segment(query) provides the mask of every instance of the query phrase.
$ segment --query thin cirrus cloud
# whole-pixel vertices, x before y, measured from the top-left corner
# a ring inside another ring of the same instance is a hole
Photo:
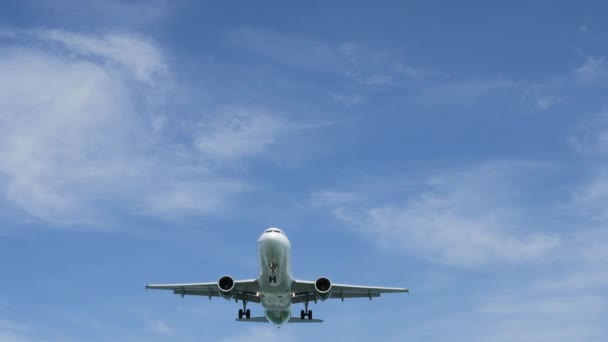
[[[33,31],[34,35],[44,40],[57,42],[68,48],[72,52],[80,53],[85,56],[96,57],[100,57],[104,59],[124,66],[126,70],[132,72],[137,80],[151,83],[155,77],[166,77],[168,72],[168,68],[164,61],[164,57],[159,48],[152,43],[145,40],[144,38],[130,35],[119,35],[113,34],[100,37],[92,37],[60,30],[49,30],[47,31]]]
[[[279,66],[298,71],[306,71],[307,75],[330,74],[337,77],[334,86],[342,90],[330,90],[327,95],[337,102],[350,107],[358,105],[364,101],[369,91],[388,90],[392,90],[402,93],[406,100],[413,103],[435,106],[470,106],[490,97],[504,94],[508,95],[518,94],[526,84],[514,80],[497,78],[461,79],[453,77],[448,73],[404,62],[403,57],[399,58],[388,50],[382,49],[375,49],[365,45],[351,42],[330,42],[309,36],[290,34],[257,27],[241,27],[227,32],[225,36],[231,44],[255,57],[261,57]]]
[[[287,122],[273,114],[258,110],[244,110],[240,108],[223,108],[217,116],[201,123],[195,139],[195,146],[203,155],[213,160],[224,161],[228,162],[258,154],[274,143],[288,126]]]
[[[166,110],[171,72],[163,51],[155,43],[134,35],[111,34],[100,36],[53,30],[3,32],[4,53],[0,57],[0,72],[3,76],[0,86],[0,127],[3,133],[0,139],[2,188],[6,199],[30,218],[41,219],[62,226],[81,224],[91,227],[103,216],[103,206],[112,202],[129,203],[125,207],[134,212],[156,215],[160,214],[207,213],[223,208],[229,197],[252,188],[238,179],[227,179],[209,164],[209,160],[202,160],[199,154],[204,153],[208,159],[233,160],[259,152],[274,140],[278,125],[273,123],[274,116],[269,115],[259,120],[251,116],[239,115],[237,128],[211,125],[203,132],[183,131],[190,139],[177,142],[162,134],[166,127],[172,127],[171,115],[157,116]],[[239,137],[239,142],[249,146],[246,151],[238,148],[227,149],[220,144],[227,138]],[[198,120],[214,121],[212,114]]]
[[[279,65],[306,71],[325,72],[341,75],[350,82],[354,80],[358,84],[366,86],[380,86],[391,85],[401,80],[419,81],[428,79],[445,78],[444,74],[419,67],[404,64],[385,51],[371,49],[352,42],[329,43],[325,41],[304,35],[293,35],[256,27],[241,27],[227,32],[226,36],[229,42],[243,50],[267,59]]]
[[[534,106],[534,108],[540,111],[546,111],[558,107],[558,105],[568,103],[583,95],[594,87],[599,86],[608,78],[608,63],[604,57],[588,56],[581,65],[570,71],[556,74],[554,76],[536,83],[522,84],[524,92],[523,97]]]
[[[45,23],[63,27],[70,26],[70,21],[79,24],[85,23],[89,28],[93,25],[110,25],[113,27],[127,27],[140,26],[154,22],[157,23],[170,15],[180,4],[164,0],[134,1],[125,2],[116,0],[100,1],[84,3],[80,1],[68,0],[60,0],[49,2],[42,2],[30,0],[26,0],[21,2],[32,12],[40,15]]]
[[[575,340],[586,341],[599,341],[604,332],[601,326],[601,318],[606,314],[606,303],[601,295],[566,295],[558,293],[553,293],[545,295],[527,293],[520,295],[496,297],[487,299],[485,303],[480,305],[478,322],[481,321],[490,331],[483,337],[497,341],[539,341],[543,340],[560,341],[571,341]]]
[[[574,71],[581,81],[589,83],[597,82],[604,79],[608,76],[608,62],[605,58],[601,57],[593,57],[589,56],[586,60],[584,64],[578,68]]]
[[[299,341],[300,339],[293,334],[287,331],[278,331],[275,329],[257,328],[253,328],[239,334],[225,338],[220,341],[225,342],[233,342],[246,340],[254,342],[259,342],[278,339],[280,338],[282,341],[291,342]]]
[[[591,162],[592,167],[588,171],[592,174],[577,186],[570,204],[574,208],[584,213],[586,217],[602,223],[608,222],[608,210],[606,206],[608,199],[608,162],[606,158],[608,155],[608,112],[605,110],[598,113],[592,121],[580,129],[570,138],[570,142],[573,148],[579,153],[588,157],[592,157]]]

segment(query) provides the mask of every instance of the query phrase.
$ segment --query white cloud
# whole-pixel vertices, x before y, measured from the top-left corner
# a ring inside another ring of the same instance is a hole
[[[569,205],[585,215],[585,218],[597,221],[605,224],[608,220],[608,189],[608,164],[606,158],[608,155],[608,113],[604,110],[597,115],[597,118],[579,130],[570,140],[573,147],[581,154],[593,157],[593,161],[592,168],[587,168],[588,176],[578,184],[572,195]]]
[[[345,105],[350,107],[355,106],[359,104],[365,100],[365,99],[362,95],[354,94],[346,94],[334,93],[330,93],[329,95],[334,101],[345,104]]]
[[[58,0],[47,2],[43,2],[32,0],[24,0],[22,2],[28,10],[36,14],[40,21],[44,22],[45,25],[53,25],[70,26],[70,24],[78,24],[85,23],[87,27],[102,26],[107,26],[115,28],[120,27],[129,27],[145,25],[156,23],[164,18],[180,5],[174,2],[170,2],[165,0],[133,1],[127,1],[113,0],[85,2],[73,0]]]
[[[596,82],[601,80],[608,76],[608,63],[605,58],[601,57],[588,57],[583,65],[576,69],[576,74],[582,81],[591,83],[592,82]]]
[[[148,330],[155,334],[164,335],[170,335],[174,333],[174,330],[165,322],[161,320],[153,320],[155,321],[148,322],[147,327]]]
[[[89,187],[104,186],[115,177],[126,171],[121,142],[129,138],[123,129],[131,126],[129,115],[131,110],[124,84],[117,82],[112,72],[87,61],[70,61],[38,51],[16,49],[0,57],[0,73],[4,74],[0,99],[0,125],[4,133],[0,139],[0,150],[3,157],[0,161],[0,170],[7,178],[7,194],[9,198],[38,217],[49,217],[51,212],[66,211],[78,202],[76,194],[64,188],[68,185]]]
[[[560,244],[560,237],[540,231],[519,220],[521,210],[514,199],[517,195],[513,188],[513,179],[518,177],[535,168],[534,164],[522,162],[488,162],[478,166],[470,167],[460,170],[448,170],[427,180],[426,189],[406,199],[403,204],[389,204],[381,206],[357,205],[336,206],[334,210],[336,217],[348,223],[360,231],[374,238],[382,246],[408,254],[412,254],[438,263],[468,267],[476,267],[495,262],[517,263],[525,261],[532,262],[539,261]]]
[[[225,108],[217,115],[203,122],[195,140],[195,145],[202,154],[215,160],[230,161],[258,154],[270,145],[272,145],[287,128],[286,123],[281,118],[262,111],[254,111],[235,108]]]
[[[476,80],[454,81],[441,82],[437,84],[420,87],[416,93],[412,94],[411,101],[416,102],[434,105],[452,105],[456,104],[463,105],[469,105],[479,103],[481,99],[485,99],[489,95],[516,89],[521,84],[512,80],[494,79],[488,79],[486,80]]]
[[[589,291],[602,290],[608,288],[608,276],[602,267],[589,267],[587,264],[590,260],[582,260],[585,265],[584,267],[578,267],[570,273],[565,275],[556,275],[546,279],[541,280],[534,286],[540,291],[558,291],[563,293],[567,291]],[[604,263],[606,258],[605,257],[603,261]],[[579,254],[577,257],[581,257]],[[606,241],[601,242],[605,243]]]
[[[348,204],[359,201],[363,199],[361,195],[355,192],[343,191],[320,191],[312,193],[310,202],[314,206],[325,206],[323,207]]]
[[[0,318],[0,342],[23,342],[34,341],[26,336],[29,330],[31,330],[27,326],[17,322]]]
[[[604,222],[608,222],[608,206],[605,205],[608,203],[608,170],[598,170],[595,176],[585,182],[578,187],[573,195],[572,205],[580,211],[588,215],[588,218],[599,220]]]
[[[109,34],[99,37],[73,33],[61,30],[52,30],[48,31],[34,31],[33,34],[46,40],[55,41],[65,45],[72,53],[77,53],[87,56],[92,56],[105,58],[106,60],[123,66],[135,75],[136,79],[150,83],[157,77],[166,77],[168,73],[168,68],[164,61],[161,50],[156,46],[142,37],[132,35],[118,34]],[[166,78],[162,80],[166,83]]]
[[[257,328],[249,329],[241,334],[233,336],[220,340],[222,342],[235,342],[247,340],[253,342],[265,342],[271,340],[279,340],[287,342],[293,342],[301,340],[294,335],[292,333],[288,332],[286,328],[282,329],[276,329],[269,325],[263,327]]]
[[[186,125],[174,123],[179,119],[174,113],[167,113],[171,73],[161,48],[138,36],[118,34],[92,36],[55,30],[12,31],[0,57],[0,131],[0,186],[5,198],[29,217],[53,222],[58,226],[78,226],[97,229],[107,226],[105,208],[118,206],[124,212],[150,215],[177,216],[188,213],[211,213],[222,209],[231,196],[253,188],[239,179],[230,179],[222,175],[218,167],[224,161],[250,157],[262,151],[277,140],[285,121],[261,110],[254,112],[235,106],[224,114],[195,117]]]
[[[536,109],[543,111],[547,110],[553,107],[557,104],[564,102],[566,99],[565,97],[548,95],[543,95],[535,98],[533,103]]]
[[[583,154],[595,155],[595,156],[600,157],[604,155],[608,155],[608,111],[604,110],[597,115],[595,120],[582,127],[569,139],[574,149]]]
[[[252,27],[242,27],[228,32],[228,39],[234,44],[246,50],[260,55],[283,65],[311,70],[319,70],[332,71],[341,69],[336,49],[325,43],[314,39],[302,36],[291,35],[271,30]]]
[[[0,342],[23,342],[34,341],[26,337],[13,332],[0,331]]]
[[[357,84],[369,86],[381,86],[394,85],[400,81],[419,81],[432,78],[445,78],[444,74],[406,64],[398,61],[386,51],[369,48],[353,42],[331,43],[313,37],[291,34],[253,27],[242,27],[228,32],[227,37],[235,45],[247,51],[264,57],[278,64],[288,67],[310,71],[335,73],[344,77],[350,82],[354,80]]]
[[[141,206],[143,212],[152,215],[161,215],[165,217],[179,216],[188,213],[208,213],[218,212],[224,209],[230,197],[237,193],[251,190],[252,186],[235,181],[230,182],[219,179],[214,181],[203,182],[194,180],[190,181],[174,181],[164,184],[159,184],[150,196],[144,197]]]
[[[396,73],[404,75],[409,78],[414,80],[437,79],[442,79],[449,78],[447,74],[437,72],[418,67],[414,67],[406,65],[402,63],[395,63],[393,68]]]
[[[480,314],[475,321],[482,322],[487,331],[478,340],[492,339],[494,341],[601,341],[606,332],[603,326],[601,317],[605,317],[607,311],[605,297],[596,295],[566,295],[555,293],[533,295],[523,288],[524,295],[491,297],[484,300],[479,309]]]

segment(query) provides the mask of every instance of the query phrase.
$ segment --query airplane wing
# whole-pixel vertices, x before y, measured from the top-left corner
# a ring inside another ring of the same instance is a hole
[[[206,283],[169,284],[152,284],[146,285],[146,289],[170,290],[174,293],[183,296],[188,295],[205,296],[210,298],[213,297],[220,297],[220,295],[217,282],[208,282]],[[255,279],[249,280],[235,280],[234,289],[234,295],[233,299],[245,300],[249,302],[260,303],[260,298],[258,294],[259,290],[259,285]]]
[[[382,287],[378,287],[338,284],[331,284],[331,294],[329,298],[337,298],[343,300],[349,298],[369,298],[370,300],[375,297],[380,297],[381,294],[386,293],[400,293],[405,292],[409,293],[409,290],[404,288]],[[311,281],[295,280],[292,287],[293,294],[292,299],[293,304],[309,301],[316,301],[315,288],[315,282]]]

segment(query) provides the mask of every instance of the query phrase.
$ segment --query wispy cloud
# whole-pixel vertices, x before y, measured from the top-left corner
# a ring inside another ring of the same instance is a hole
[[[35,13],[41,13],[45,16],[43,20],[46,24],[51,24],[64,26],[88,24],[88,28],[95,24],[101,26],[108,25],[114,27],[132,27],[157,22],[170,14],[179,4],[172,3],[165,0],[137,1],[123,2],[125,1],[114,0],[85,3],[79,1],[69,0],[59,0],[51,2],[42,2],[27,0],[22,3]]]
[[[570,142],[575,149],[582,154],[599,156],[608,155],[608,111],[604,110],[599,112],[590,122],[584,125],[577,130],[570,139]]]
[[[279,138],[279,133],[286,121],[260,110],[256,112],[234,106],[224,113],[193,116],[190,127],[184,128],[174,122],[178,116],[165,114],[170,96],[171,71],[162,49],[151,41],[138,36],[121,34],[91,35],[53,30],[9,31],[0,60],[0,71],[3,76],[0,82],[0,127],[3,133],[0,139],[2,187],[5,197],[30,217],[50,221],[62,226],[100,227],[105,208],[115,202],[128,203],[123,209],[131,213],[174,216],[186,213],[208,213],[219,210],[231,195],[252,189],[245,181],[224,177],[218,168],[226,161],[233,161],[260,153]]]
[[[597,220],[601,222],[608,222],[608,208],[605,203],[608,203],[608,170],[603,168],[596,171],[594,176],[587,180],[579,186],[574,194],[572,205],[580,211],[586,213],[589,218]]]
[[[342,69],[337,49],[321,41],[307,37],[290,35],[272,30],[252,27],[242,27],[229,31],[227,34],[228,39],[234,44],[246,50],[269,59],[282,65],[310,70],[318,70],[333,71]]]
[[[13,321],[0,318],[0,341],[5,342],[24,342],[35,341],[27,335],[30,329],[25,325],[18,322]]]
[[[364,197],[360,194],[356,192],[352,191],[346,191],[326,190],[312,193],[310,201],[313,206],[328,207],[338,206],[348,204],[362,200]]]
[[[155,334],[164,335],[170,335],[174,333],[174,330],[165,322],[161,320],[156,320],[148,322],[147,327],[148,330]]]
[[[365,101],[365,97],[361,95],[357,94],[351,94],[333,93],[333,92],[328,95],[336,102],[345,104],[345,105],[350,107],[355,106]]]
[[[100,57],[105,59],[105,61],[115,63],[119,65],[124,66],[127,71],[132,72],[137,80],[151,83],[155,77],[163,78],[164,83],[167,81],[168,69],[161,51],[154,43],[148,41],[144,38],[132,35],[120,34],[108,34],[101,36],[94,36],[79,34],[61,30],[32,31],[32,34],[39,37],[44,40],[55,41],[65,46],[72,53],[78,53],[88,57]]]
[[[608,113],[604,110],[594,117],[592,121],[581,128],[570,138],[570,142],[575,150],[585,156],[592,157],[593,162],[588,171],[588,175],[583,181],[579,183],[572,197],[571,205],[579,211],[585,213],[586,217],[601,222],[608,222],[608,207],[604,204],[608,203],[608,162],[606,158],[608,155]]]
[[[536,109],[543,111],[551,108],[560,103],[565,101],[566,97],[561,96],[543,95],[538,97],[534,98],[533,103]]]
[[[607,307],[604,296],[586,294],[576,295],[557,293],[534,294],[524,289],[520,295],[498,296],[483,299],[479,308],[480,314],[476,321],[482,321],[488,330],[479,340],[486,338],[491,338],[496,341],[537,341],[541,340],[564,341],[582,340],[591,341],[600,340],[605,333],[599,317],[605,316]]]
[[[258,110],[246,110],[238,108],[224,108],[216,115],[201,123],[195,139],[195,144],[198,150],[205,156],[214,160],[227,161],[249,157],[258,154],[270,145],[272,145],[287,128],[287,123],[280,117]]]
[[[482,79],[480,80],[449,80],[415,88],[410,97],[413,102],[428,104],[436,106],[455,105],[463,105],[467,106],[475,104],[486,99],[490,95],[494,95],[512,91],[519,91],[521,83],[516,81],[501,79]]]
[[[546,79],[533,82],[521,82],[524,101],[530,104],[535,109],[539,111],[546,111],[554,109],[559,109],[561,105],[573,102],[581,98],[593,88],[601,85],[608,75],[608,64],[605,57],[598,57],[588,56],[582,64],[573,70],[567,70],[556,74]]]
[[[228,32],[227,38],[235,45],[247,51],[268,59],[280,65],[302,70],[320,72],[330,72],[362,85],[375,86],[391,85],[402,80],[419,81],[427,79],[444,78],[445,74],[416,66],[408,65],[392,56],[386,51],[370,48],[354,42],[336,42],[332,43],[312,37],[284,33],[272,30],[254,27],[242,27]]]
[[[586,83],[590,83],[597,82],[604,79],[608,76],[608,63],[605,58],[601,57],[593,57],[589,56],[586,60],[584,64],[578,68],[577,68],[575,72],[579,79]]]
[[[519,220],[522,208],[514,200],[518,195],[513,186],[513,180],[539,166],[532,163],[513,161],[496,161],[437,174],[427,179],[423,190],[402,200],[400,204],[393,203],[380,206],[372,206],[361,203],[354,205],[334,203],[334,215],[360,232],[371,235],[381,246],[444,264],[468,267],[476,267],[497,262],[515,263],[541,260],[560,244],[560,236],[532,229],[526,223]],[[347,200],[354,196],[348,192]]]
[[[255,328],[249,329],[243,333],[230,337],[220,340],[223,342],[234,342],[246,340],[254,342],[260,342],[279,339],[283,341],[292,342],[301,340],[291,333],[283,330],[273,329],[270,325],[265,327]]]

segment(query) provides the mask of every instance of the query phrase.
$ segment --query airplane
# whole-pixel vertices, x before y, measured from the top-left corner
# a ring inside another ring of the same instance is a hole
[[[223,276],[216,282],[177,284],[146,284],[146,289],[172,290],[174,294],[183,296],[190,295],[211,297],[222,297],[229,300],[242,301],[243,308],[239,309],[237,321],[242,322],[271,322],[279,327],[286,323],[320,323],[324,320],[313,319],[313,312],[308,308],[311,301],[315,303],[329,299],[370,298],[380,297],[380,294],[409,292],[407,288],[377,287],[337,284],[332,283],[327,277],[320,277],[314,281],[309,281],[294,279],[292,275],[291,264],[291,247],[289,239],[281,229],[272,227],[265,230],[258,240],[258,260],[260,268],[260,274],[257,279],[235,280],[229,275]],[[249,302],[258,303],[263,306],[265,315],[261,317],[251,317],[251,313],[247,306]],[[304,309],[300,313],[300,317],[291,317],[291,304],[304,303]]]

